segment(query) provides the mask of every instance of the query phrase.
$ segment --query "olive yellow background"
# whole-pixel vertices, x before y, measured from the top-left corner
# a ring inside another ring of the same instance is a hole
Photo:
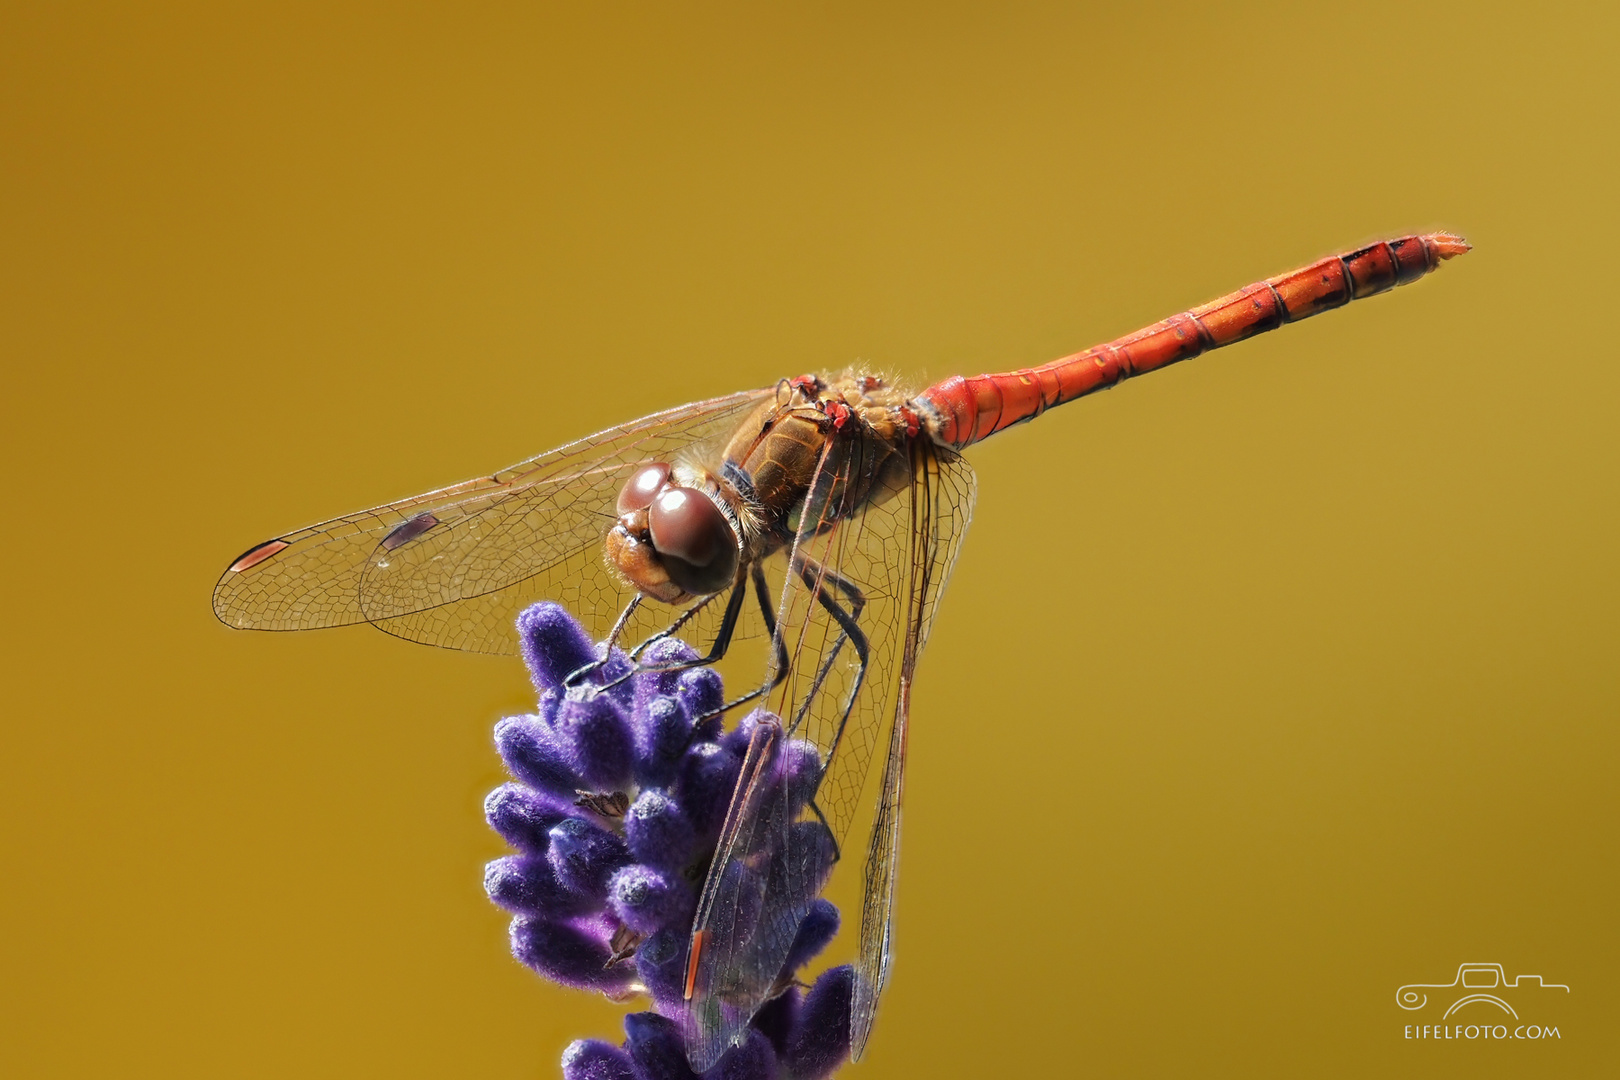
[[[21,1077],[552,1077],[569,1039],[618,1036],[622,1007],[545,985],[511,960],[480,871],[503,847],[481,820],[481,795],[502,779],[489,729],[530,699],[517,662],[426,649],[362,628],[289,636],[229,632],[208,608],[215,576],[245,547],[305,523],[454,482],[669,404],[862,361],[912,381],[1037,364],[1369,238],[1442,227],[1465,233],[1477,249],[1422,282],[1066,407],[975,449],[980,505],[915,694],[896,969],[862,1076],[1597,1076],[1620,1070],[1620,782],[1619,375],[1614,316],[1619,25],[1612,5],[1343,5],[755,5],[5,4],[0,16],[0,344],[4,451],[0,1074]],[[1468,960],[1569,984],[1523,1014],[1561,1029],[1556,1042],[1410,1041],[1394,988],[1449,979]]]

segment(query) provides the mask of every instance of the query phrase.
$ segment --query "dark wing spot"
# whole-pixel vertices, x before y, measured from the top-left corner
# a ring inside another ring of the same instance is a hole
[[[278,539],[265,542],[250,549],[244,553],[230,565],[227,572],[238,573],[246,570],[268,559],[290,546],[288,542]]]
[[[440,523],[438,519],[430,513],[422,513],[408,520],[391,530],[381,541],[381,546],[388,551],[392,551],[418,537]]]

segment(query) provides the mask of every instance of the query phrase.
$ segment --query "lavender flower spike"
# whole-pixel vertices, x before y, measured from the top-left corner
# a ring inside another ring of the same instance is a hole
[[[577,1040],[562,1055],[565,1080],[694,1080],[679,1030],[688,939],[698,896],[741,765],[747,737],[723,733],[716,711],[724,699],[719,677],[711,668],[637,675],[607,693],[591,693],[629,669],[618,651],[583,687],[566,693],[562,680],[601,655],[577,620],[558,604],[542,602],[524,611],[516,621],[523,654],[539,695],[538,714],[499,721],[495,744],[514,780],[493,791],[484,804],[489,824],[519,852],[488,864],[484,883],[492,901],[513,914],[511,939],[514,956],[544,977],[566,986],[602,992],[615,1000],[645,992],[656,1010],[626,1016],[626,1041],[619,1047],[599,1040]],[[817,899],[802,923],[779,980],[787,989],[760,1009],[743,1036],[702,1078],[706,1080],[822,1080],[849,1056],[852,968],[829,968],[804,992],[792,976],[824,948],[839,928],[837,908]],[[659,660],[692,659],[699,654],[674,640],[657,645]],[[814,766],[814,748],[790,741],[784,751]],[[743,727],[769,717],[756,711]]]

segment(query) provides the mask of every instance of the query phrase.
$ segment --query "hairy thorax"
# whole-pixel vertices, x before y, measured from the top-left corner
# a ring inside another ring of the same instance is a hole
[[[824,527],[891,497],[907,479],[909,440],[924,434],[925,421],[902,390],[877,376],[848,372],[832,377],[805,376],[781,382],[774,397],[745,419],[722,453],[718,471],[727,495],[735,495],[739,518],[746,519],[744,538],[747,557],[758,558],[792,542],[812,488],[826,496],[817,500]]]

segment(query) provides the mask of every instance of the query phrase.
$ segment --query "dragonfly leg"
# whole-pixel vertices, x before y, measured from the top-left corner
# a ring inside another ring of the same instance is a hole
[[[650,646],[675,634],[688,622],[711,603],[718,594],[711,594],[692,605],[684,611],[667,627],[651,635],[631,650],[628,655],[632,661],[638,660],[641,654]]]
[[[564,688],[573,688],[581,679],[598,670],[611,658],[613,648],[629,619],[640,604],[642,597],[638,592],[629,602],[618,617],[602,647],[601,657],[569,673],[564,680]]]
[[[637,663],[629,672],[605,684],[601,689],[606,690],[623,683],[636,674],[673,672],[712,664],[723,658],[728,649],[736,628],[747,593],[747,581],[739,581],[733,589],[716,638],[706,656],[692,660],[642,665]],[[702,600],[679,619],[666,634],[677,628],[698,609],[709,602],[712,597]]]
[[[833,862],[836,863],[841,860],[841,849],[836,834],[827,820],[823,812],[812,796],[808,803],[809,807],[823,826],[830,840],[833,850]]]
[[[825,754],[821,770],[823,775],[831,766],[864,681],[869,659],[869,639],[857,624],[867,602],[865,594],[854,582],[821,565],[807,561],[798,568],[799,574],[821,605],[840,627],[840,634],[819,670],[789,729],[790,734],[799,727],[811,707],[845,642],[849,643],[856,653],[858,664],[856,673],[835,732]],[[819,586],[818,580],[832,583],[848,599],[849,607],[846,611],[827,590]],[[810,806],[826,825],[825,817],[812,798]]]
[[[771,640],[776,657],[775,670],[770,682],[731,701],[710,712],[694,718],[694,723],[723,713],[762,696],[786,680],[788,669],[788,658],[785,644],[776,633],[776,620],[768,585],[762,565],[757,561],[752,565],[750,575],[758,605],[766,626],[766,631]]]

